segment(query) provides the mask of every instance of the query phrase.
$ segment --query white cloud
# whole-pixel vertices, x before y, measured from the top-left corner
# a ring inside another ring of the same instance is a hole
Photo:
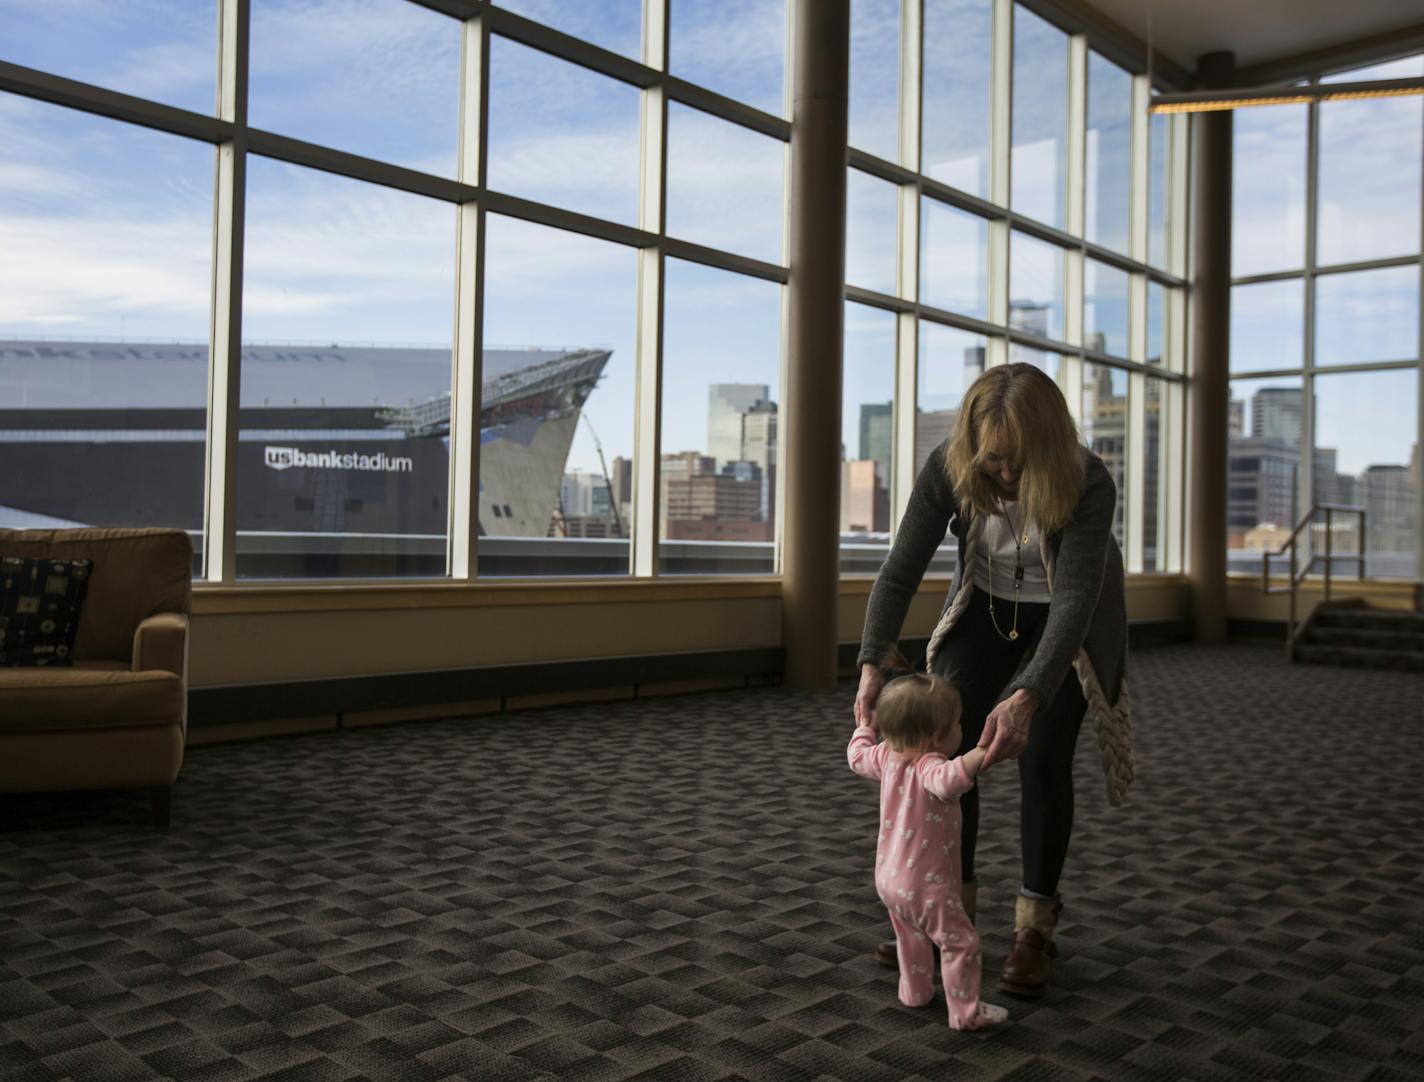
[[[209,233],[206,223],[134,221],[121,222],[47,218],[0,219],[0,251],[25,254],[0,260],[0,325],[22,327],[29,324],[95,328],[84,333],[108,333],[117,329],[121,316],[158,323],[171,319],[178,335],[207,327],[210,300]]]
[[[669,114],[668,181],[668,233],[696,242],[773,262],[781,260],[781,235],[783,212],[784,143],[685,107],[674,107]]]
[[[354,91],[371,100],[393,93],[392,107],[416,107],[424,94],[447,96],[452,88],[448,78],[459,53],[460,25],[457,20],[397,0],[294,0],[284,5],[254,4],[252,20],[252,82],[298,77],[307,93],[331,95],[334,101]]]
[[[932,305],[981,317],[987,317],[988,257],[987,224],[984,220],[930,200],[923,202],[921,248],[921,295]]]
[[[217,53],[214,43],[188,43],[175,41],[160,43],[134,51],[122,57],[122,64],[112,79],[113,84],[127,93],[166,101],[179,91],[190,90],[195,94],[201,90],[209,94],[215,105]]]
[[[517,135],[514,130],[499,130],[490,147],[490,186],[498,190],[631,224],[636,217],[639,180],[639,148],[636,129],[631,133],[614,129],[577,132],[531,132],[527,123]]]
[[[8,24],[10,43],[6,58],[92,83],[202,111],[211,109],[217,55],[216,0],[68,0],[0,0],[0,25]]]
[[[638,55],[641,42],[641,0],[601,0],[597,3],[590,3],[586,0],[506,0],[501,6],[536,21],[542,22],[566,33],[634,57]]]
[[[488,287],[503,293],[519,289],[553,290],[581,295],[599,291],[601,287],[634,270],[635,251],[630,248],[513,219],[492,215],[487,218],[486,256],[493,280]],[[626,301],[631,305],[634,298],[629,294]]]
[[[283,5],[253,4],[249,114],[253,126],[444,175],[454,175],[457,144],[460,22],[401,0],[291,0]]]
[[[786,19],[785,0],[726,0],[716,3],[690,3],[685,0],[673,3],[668,64],[672,73],[777,114],[782,112]]]
[[[7,162],[0,161],[0,196],[8,197],[19,195],[75,196],[84,191],[72,175],[58,170],[13,161]]]

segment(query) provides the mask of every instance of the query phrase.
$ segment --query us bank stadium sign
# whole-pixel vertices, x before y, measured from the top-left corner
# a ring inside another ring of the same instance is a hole
[[[297,448],[268,446],[263,449],[265,466],[275,470],[286,470],[292,468],[324,469],[373,472],[413,472],[413,461],[410,457],[389,456],[383,450],[370,455],[333,450],[322,452],[308,452]]]

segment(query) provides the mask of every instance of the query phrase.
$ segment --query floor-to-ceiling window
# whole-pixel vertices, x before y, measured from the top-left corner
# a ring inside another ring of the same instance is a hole
[[[1365,510],[1365,572],[1372,577],[1417,577],[1420,504],[1421,204],[1424,200],[1424,98],[1396,97],[1240,109],[1234,117],[1231,373],[1228,534],[1228,568],[1259,574],[1264,553],[1281,548],[1296,524],[1316,504]],[[1424,56],[1323,76],[1321,83],[1424,76]],[[1361,552],[1358,517],[1337,516],[1329,545],[1335,554]],[[1324,555],[1323,523],[1306,534],[1307,550]],[[1347,557],[1336,562],[1335,574],[1354,575],[1358,562]]]
[[[153,0],[142,5],[7,5],[0,23],[0,524],[170,524],[193,533],[207,580],[741,572],[775,569],[789,72],[787,0],[507,0],[353,0]]]
[[[87,9],[38,4],[0,32],[0,522],[178,525],[193,533],[206,580],[599,574],[772,573],[777,565],[790,72],[788,0],[506,0],[369,0],[333,5],[283,0],[157,0]],[[1123,68],[1121,55],[1007,0],[853,0],[841,531],[850,570],[873,570],[927,452],[948,433],[966,385],[987,365],[1022,359],[1050,371],[1122,493],[1117,531],[1134,570],[1177,568],[1180,526],[1166,480],[1179,463],[1184,294],[1182,245],[1183,125],[1147,116],[1148,80]]]
[[[0,526],[37,527],[140,521],[200,530],[203,513],[214,199],[212,147],[179,131],[122,123],[43,100],[0,91]],[[87,79],[106,92],[147,96],[165,113],[210,111],[213,103],[215,4],[169,2],[106,8],[81,21],[58,8],[38,4],[22,18],[14,4],[0,10],[0,59],[47,69],[62,77]],[[175,61],[161,69],[144,60],[161,56]]]
[[[845,402],[843,417],[843,503],[858,512],[841,518],[842,568],[863,571],[887,547],[918,470],[955,424],[964,390],[988,366],[1012,361],[1036,364],[1056,379],[1086,443],[1103,458],[1119,486],[1114,531],[1134,572],[1181,569],[1180,442],[1184,404],[1185,254],[1183,245],[1186,126],[1182,118],[1149,117],[1150,84],[1080,32],[1059,26],[1012,0],[852,0]],[[945,546],[933,567],[951,567],[953,547]]]

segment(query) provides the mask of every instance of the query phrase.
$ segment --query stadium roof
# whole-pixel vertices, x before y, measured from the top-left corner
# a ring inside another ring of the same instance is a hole
[[[0,408],[71,409],[206,408],[208,346],[201,344],[0,339]],[[450,390],[451,352],[447,347],[251,346],[242,350],[241,406],[340,408],[407,405],[425,401]],[[573,353],[577,350],[485,350],[483,381]]]

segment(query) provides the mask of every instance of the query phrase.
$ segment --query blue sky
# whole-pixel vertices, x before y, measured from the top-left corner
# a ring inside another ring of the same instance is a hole
[[[1021,104],[1012,117],[1011,205],[1016,210],[1053,226],[1064,226],[1067,125],[1068,36],[1038,16],[1022,8],[1015,9],[1013,100]]]
[[[0,97],[0,334],[199,339],[207,337],[213,160],[211,147],[11,96]],[[444,203],[256,158],[250,163],[244,331],[249,339],[444,344],[452,336],[454,208]],[[459,23],[397,0],[252,0],[251,123],[449,177],[456,169]],[[632,225],[637,215],[637,90],[511,42],[495,40],[491,58],[491,185],[538,200]],[[488,344],[610,347],[614,358],[586,410],[609,455],[631,455],[636,268],[633,250],[491,216],[485,334]],[[213,112],[216,5],[208,0],[0,0],[0,57],[194,110]],[[1418,249],[1421,100],[1327,104],[1321,111],[1321,259],[1368,259]],[[664,449],[704,446],[709,382],[778,383],[781,305],[777,286],[673,262],[668,263]],[[784,144],[676,104],[670,108],[668,220],[672,234],[773,262],[781,261]],[[925,170],[971,191],[986,185],[988,0],[927,0]],[[1297,268],[1303,257],[1304,109],[1283,107],[1237,113],[1236,274]],[[785,0],[672,0],[670,70],[779,115],[785,109]],[[1046,103],[1015,116],[1015,206],[1054,218],[1060,193],[1066,36],[1021,10],[1017,101]],[[1417,341],[1417,270],[1322,279],[1317,344],[1322,361],[1390,359]],[[898,0],[855,0],[850,127],[852,144],[894,158]],[[1126,76],[1096,56],[1090,59],[1089,230],[1110,245],[1121,232]],[[951,208],[926,207],[922,272],[927,301],[959,312],[984,314],[983,224]],[[1241,291],[1232,347],[1240,370],[1298,355],[1304,304],[1299,282]],[[894,291],[895,189],[852,172],[847,276],[859,285]],[[893,318],[852,305],[847,324],[845,423],[853,434],[860,401],[884,401],[893,390]],[[511,0],[510,8],[634,58],[642,50],[638,0]],[[1379,401],[1367,427],[1384,461],[1403,461],[1413,432],[1415,400],[1402,387]],[[1062,289],[1050,248],[1036,261],[1021,254],[1038,243],[1015,237],[1013,298],[1049,300]],[[1122,297],[1114,287],[1087,316],[1120,327]],[[592,442],[581,428],[570,466],[597,469]]]
[[[989,133],[992,0],[927,0],[924,9],[924,51],[921,167],[925,174],[936,180],[986,198],[989,194]]]
[[[889,160],[896,160],[898,143],[899,31],[899,0],[855,0],[851,5],[852,27],[848,138],[849,145]]]
[[[642,0],[506,0],[502,6],[516,13],[633,59],[641,59],[642,23]]]

